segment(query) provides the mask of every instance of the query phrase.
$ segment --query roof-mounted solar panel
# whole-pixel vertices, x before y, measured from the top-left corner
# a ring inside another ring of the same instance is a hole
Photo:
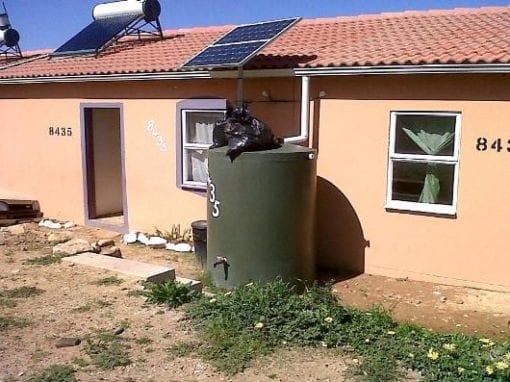
[[[126,35],[135,34],[139,36],[142,34],[151,34],[163,37],[160,23],[158,19],[161,11],[161,7],[158,0],[124,0],[100,4],[94,7],[93,12],[94,21],[83,29],[52,53],[52,56],[86,54],[97,53],[111,43]],[[146,25],[154,28],[150,31],[145,29]]]
[[[217,67],[238,67],[242,66],[261,50],[265,46],[283,33],[296,23],[301,18],[290,18],[281,20],[263,22],[252,24],[244,25],[237,27],[220,38],[186,62],[182,68]]]
[[[119,16],[95,20],[81,31],[52,53],[52,55],[61,55],[80,54],[95,53],[102,47],[125,29],[130,24],[138,18],[138,16]]]

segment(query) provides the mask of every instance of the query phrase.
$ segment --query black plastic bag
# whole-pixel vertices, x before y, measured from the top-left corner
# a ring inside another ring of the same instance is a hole
[[[229,146],[226,154],[232,161],[243,152],[264,150],[277,148],[281,146],[284,141],[280,138],[276,138],[269,127],[261,121],[251,116],[247,107],[245,105],[234,109],[227,107],[227,115],[225,120],[216,122],[213,131],[213,144],[211,148]]]

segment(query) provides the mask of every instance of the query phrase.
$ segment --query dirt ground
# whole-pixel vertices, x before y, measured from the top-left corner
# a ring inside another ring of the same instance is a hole
[[[285,349],[257,360],[243,373],[230,379],[193,353],[178,356],[167,349],[175,345],[184,344],[196,345],[200,340],[184,317],[183,309],[171,310],[144,304],[144,298],[134,292],[143,288],[138,281],[118,275],[123,281],[117,285],[97,285],[97,281],[114,274],[105,271],[64,262],[48,265],[28,265],[25,261],[52,253],[46,238],[50,230],[31,224],[25,226],[27,232],[16,235],[0,233],[0,292],[24,286],[43,289],[41,294],[27,298],[3,299],[16,302],[16,306],[0,303],[0,318],[27,319],[30,323],[27,327],[0,329],[0,382],[24,381],[45,367],[56,364],[71,364],[78,370],[76,376],[81,381],[157,382],[186,381],[241,381],[245,382],[268,381],[347,381],[346,370],[353,359],[329,349]],[[448,287],[432,284],[364,275],[357,278],[336,284],[335,289],[344,302],[362,307],[380,304],[391,310],[398,319],[420,323],[439,330],[473,332],[502,339],[509,339],[510,295],[501,293]],[[120,327],[126,328],[121,335],[129,347],[131,365],[104,371],[90,364],[84,349],[85,341],[74,347],[56,348],[55,343],[62,337],[80,337],[93,336],[100,330],[110,331]],[[200,274],[192,254],[182,254],[135,245],[127,246],[122,244],[120,235],[108,231],[85,227],[77,227],[70,230],[77,237],[91,241],[113,238],[125,258],[173,267],[178,276],[197,279]]]

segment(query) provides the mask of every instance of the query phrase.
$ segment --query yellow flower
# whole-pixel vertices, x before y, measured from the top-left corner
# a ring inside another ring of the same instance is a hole
[[[432,360],[437,360],[439,357],[439,353],[433,350],[435,349],[431,348],[430,348],[426,356]]]
[[[415,357],[413,353],[409,353],[408,356],[410,358],[414,359],[414,357]]]
[[[495,365],[498,370],[503,370],[508,369],[509,366],[508,363],[507,363],[503,361],[498,361],[500,362],[496,362]]]
[[[388,331],[387,334],[390,335],[394,335],[397,333],[394,331]]]
[[[215,303],[217,300],[214,298],[212,298],[208,301],[211,303]]]
[[[257,322],[259,323],[256,323],[254,327],[257,329],[262,329],[264,326],[265,325],[261,322]]]
[[[446,343],[448,344],[443,344],[442,348],[450,352],[454,352],[456,349],[456,345],[454,344]]]
[[[457,371],[458,369],[458,374],[463,374],[465,370],[463,367],[458,367]]]
[[[329,317],[327,317],[323,320],[327,323],[332,323],[333,319],[334,318],[327,316]]]
[[[509,360],[510,360],[510,351],[506,353],[505,352],[504,357]]]
[[[483,343],[482,347],[490,347],[494,345],[494,342],[491,340],[486,338],[482,338],[478,340],[482,343]]]
[[[494,369],[493,366],[489,365],[485,368],[487,374],[490,375],[491,375],[494,373]]]

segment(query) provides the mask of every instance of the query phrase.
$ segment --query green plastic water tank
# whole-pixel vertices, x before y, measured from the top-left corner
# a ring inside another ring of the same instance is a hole
[[[251,281],[270,281],[279,276],[290,282],[313,279],[314,265],[313,255],[316,187],[316,150],[285,143],[281,148],[263,151],[243,153],[232,162],[226,155],[226,147],[209,150],[208,156],[209,176],[207,199],[208,203],[207,262],[208,270],[213,281],[217,286],[232,288]]]

